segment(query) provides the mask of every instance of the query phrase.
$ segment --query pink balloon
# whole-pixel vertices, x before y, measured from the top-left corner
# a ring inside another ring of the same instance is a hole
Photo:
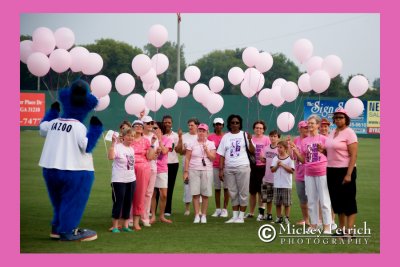
[[[236,85],[240,84],[243,80],[244,76],[244,73],[242,69],[238,67],[233,67],[229,70],[228,75],[228,80],[232,83],[230,84]]]
[[[282,98],[281,93],[281,86],[275,86],[273,87],[272,87],[271,91],[272,103],[275,107],[279,107],[283,104],[285,100]]]
[[[150,111],[148,107],[145,105],[144,109],[139,112],[139,113],[135,114],[134,115],[139,119],[143,117],[143,116],[147,116],[148,115]],[[142,113],[143,111],[143,114],[140,114]]]
[[[146,105],[151,111],[155,112],[159,110],[162,104],[163,99],[161,95],[158,91],[150,91],[146,93],[144,98],[145,100]]]
[[[168,32],[166,28],[162,25],[158,24],[152,26],[151,27],[148,34],[148,36],[149,42],[153,45],[158,48],[162,46],[167,41],[168,37]]]
[[[27,62],[27,66],[29,71],[34,75],[38,77],[40,77],[44,76],[49,72],[50,68],[50,62],[48,57],[44,54],[40,52],[34,52],[28,57]]]
[[[355,97],[357,97],[361,96],[366,93],[369,87],[369,85],[368,81],[364,76],[360,75],[355,75],[357,76],[352,77],[348,85],[350,93]]]
[[[142,76],[140,76],[140,78],[144,84],[152,84],[156,81],[157,77],[156,72],[153,68],[150,68],[150,69],[147,73]]]
[[[187,67],[184,73],[184,76],[187,82],[191,84],[196,83],[200,78],[201,74],[200,69],[196,66],[190,66],[188,67]]]
[[[132,61],[132,69],[137,76],[141,76],[145,74],[151,69],[152,65],[152,63],[150,59],[147,55],[141,54],[139,54],[134,57]]]
[[[106,95],[98,99],[98,103],[96,107],[93,109],[96,111],[100,111],[104,110],[108,107],[110,103],[110,99],[109,95]]]
[[[97,75],[91,80],[90,87],[93,95],[97,97],[98,99],[103,97],[109,94],[111,90],[112,86],[112,84],[109,78],[103,75]]]
[[[253,68],[248,68],[244,73],[244,80],[242,81],[242,85],[243,83],[247,83],[246,86],[247,87],[255,92],[256,92],[263,87],[265,80],[263,76],[257,69]]]
[[[261,74],[260,77],[258,84],[257,92],[259,92],[263,87],[265,83],[265,79],[263,74]]]
[[[177,93],[178,97],[183,98],[187,96],[190,92],[190,85],[185,81],[179,81],[175,84],[174,89]]]
[[[164,89],[161,94],[162,100],[162,105],[166,108],[168,109],[172,107],[177,103],[178,97],[176,91],[170,88],[166,88],[168,89]]]
[[[75,47],[69,51],[71,58],[71,65],[70,67],[72,72],[78,72],[82,71],[87,61],[88,55],[89,57],[89,52],[86,48],[77,46],[78,47]]]
[[[298,85],[299,89],[303,92],[310,92],[312,89],[310,82],[310,75],[307,73],[305,73],[301,75],[298,80]]]
[[[271,68],[273,65],[273,57],[267,52],[260,52],[257,61],[255,65],[257,70],[258,70],[262,73],[264,73],[271,69]]]
[[[192,93],[194,98],[197,102],[205,104],[204,103],[206,102],[207,98],[211,92],[208,87],[207,85],[200,83],[201,84],[197,84],[193,89],[193,91]]]
[[[143,83],[143,88],[146,92],[151,91],[156,91],[158,90],[160,86],[160,82],[158,78],[156,78],[154,82],[150,84]]]
[[[266,106],[272,104],[272,90],[268,88],[264,88],[266,89],[261,90],[258,96],[259,103],[264,106]]]
[[[286,83],[281,87],[281,95],[284,100],[288,102],[292,102],[296,99],[299,94],[299,89],[296,83],[290,81]]]
[[[296,59],[302,64],[305,62],[312,56],[313,52],[313,44],[307,39],[298,39],[294,44],[293,49],[293,53]]]
[[[48,55],[54,50],[56,43],[53,32],[48,28],[44,27],[39,27],[33,32],[32,37],[33,44],[32,45],[32,50],[36,52],[41,52],[46,55]]]
[[[286,83],[288,82],[284,79],[282,78],[277,78],[272,84],[271,88],[278,86],[281,87]]]
[[[329,74],[330,78],[334,78],[338,75],[339,75],[342,69],[343,65],[342,61],[338,56],[334,55],[330,55],[326,57],[325,58],[322,63],[322,69],[326,71]]]
[[[156,74],[159,75],[165,72],[168,68],[169,64],[169,60],[167,56],[161,53],[158,53],[153,56],[151,60],[152,62],[152,68],[156,70]]]
[[[283,132],[287,132],[291,130],[293,128],[295,121],[295,119],[293,115],[289,112],[283,112],[277,116],[277,125],[279,129]]]
[[[63,49],[56,49],[51,53],[49,57],[50,65],[53,70],[58,73],[60,73],[64,72],[70,68],[72,60],[70,54],[67,50]]]
[[[330,83],[330,79],[329,75],[326,71],[322,70],[317,70],[311,75],[310,76],[310,84],[313,90],[317,93],[321,93],[325,91],[329,88]]]
[[[242,59],[245,65],[249,67],[253,67],[256,64],[259,57],[259,52],[257,48],[252,47],[248,47],[243,51],[242,55]]]
[[[95,53],[89,53],[86,59],[87,60],[83,67],[82,72],[86,75],[94,75],[101,71],[101,70],[103,66],[103,60],[101,56],[99,54]]]
[[[309,73],[311,75],[317,70],[323,69],[322,68],[323,59],[321,57],[317,56],[312,56],[306,63],[306,67],[307,73]]]
[[[30,40],[25,40],[20,42],[20,60],[24,63],[26,64],[27,62],[28,57],[33,53],[32,46],[33,42]]]
[[[125,109],[128,114],[133,115],[138,114],[144,110],[145,108],[145,99],[139,94],[130,94],[125,101]]]
[[[212,114],[218,113],[223,107],[224,105],[224,100],[222,96],[218,94],[213,93],[211,94],[210,94],[206,102],[206,107],[208,111]]]
[[[345,104],[344,110],[345,109],[347,113],[347,115],[351,118],[356,118],[362,114],[364,110],[364,105],[362,101],[358,98],[350,98]]]
[[[211,78],[209,82],[209,87],[212,92],[217,93],[221,91],[224,87],[224,83],[223,79],[218,76],[215,76]]]
[[[54,33],[55,40],[56,42],[56,46],[59,48],[67,50],[71,48],[74,45],[75,41],[75,36],[72,30],[68,28],[64,27],[57,29]]]
[[[115,81],[115,87],[119,94],[123,96],[129,94],[134,90],[135,84],[135,80],[133,76],[131,74],[127,73],[122,73],[118,75]]]
[[[250,84],[247,80],[243,80],[240,87],[242,93],[245,97],[250,98],[256,94],[257,90],[253,90],[250,88]]]

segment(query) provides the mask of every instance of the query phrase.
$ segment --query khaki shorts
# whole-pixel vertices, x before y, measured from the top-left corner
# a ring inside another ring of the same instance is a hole
[[[200,195],[209,197],[212,196],[213,173],[213,170],[189,170],[189,183],[190,187],[191,195]]]
[[[168,188],[168,173],[157,173],[155,185],[155,188]]]

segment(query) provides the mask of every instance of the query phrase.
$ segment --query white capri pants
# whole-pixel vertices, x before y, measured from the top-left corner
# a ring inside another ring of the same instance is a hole
[[[326,175],[322,176],[309,176],[305,175],[305,188],[308,201],[308,207],[310,218],[311,224],[318,224],[319,217],[318,215],[319,211],[319,207],[318,203],[320,203],[321,208],[322,212],[323,224],[332,224],[331,209],[331,204],[330,197],[327,184],[327,179]]]

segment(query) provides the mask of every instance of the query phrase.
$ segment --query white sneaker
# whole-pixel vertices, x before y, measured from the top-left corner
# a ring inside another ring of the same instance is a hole
[[[169,217],[171,216],[171,213],[164,213],[164,216]]]
[[[185,217],[186,216],[190,215],[190,210],[186,210],[184,213]]]
[[[196,215],[193,223],[199,223],[200,221],[200,216],[198,215]]]
[[[237,219],[239,218],[237,217],[232,217],[232,218],[225,222],[226,223],[234,223],[236,220]]]
[[[337,224],[336,223],[332,223],[331,226],[331,230],[333,231],[337,229]]]
[[[133,227],[133,221],[129,221],[128,224],[129,227]]]
[[[216,211],[210,216],[214,217],[218,217],[221,216],[222,212],[221,209],[216,209]]]
[[[148,222],[143,221],[143,223],[142,221],[143,226],[147,227],[151,227],[151,224]]]
[[[239,217],[235,219],[237,220],[234,221],[234,223],[244,223],[244,219]]]
[[[258,215],[256,220],[259,221],[263,221],[264,220],[264,216],[261,214]]]
[[[224,218],[228,217],[228,213],[227,209],[222,209],[220,216],[220,217],[224,217]]]
[[[204,215],[202,216],[201,217],[200,222],[203,223],[207,223],[207,220],[205,215]]]

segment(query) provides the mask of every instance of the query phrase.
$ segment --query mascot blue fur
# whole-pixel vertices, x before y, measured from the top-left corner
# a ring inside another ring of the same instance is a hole
[[[91,153],[95,147],[98,140],[103,131],[103,125],[96,116],[91,117],[88,131],[83,123],[88,114],[94,109],[98,102],[97,98],[90,93],[89,84],[82,80],[77,80],[68,88],[60,90],[58,98],[62,106],[62,113],[60,117],[60,103],[54,102],[40,123],[40,135],[46,137],[39,165],[43,168],[43,174],[53,209],[52,231],[50,237],[64,241],[89,241],[97,239],[97,233],[91,230],[78,228],[82,216],[89,197],[94,178],[94,172],[93,161]]]

